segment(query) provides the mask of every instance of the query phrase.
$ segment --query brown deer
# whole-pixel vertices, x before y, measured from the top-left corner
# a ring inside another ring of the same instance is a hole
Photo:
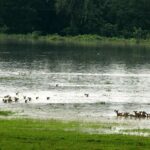
[[[14,98],[15,102],[18,102],[19,98],[15,97]]]
[[[141,112],[141,117],[143,118],[147,117],[147,113],[144,111]]]
[[[7,103],[7,99],[3,99],[3,102],[6,103]]]
[[[10,97],[7,99],[8,103],[14,102],[13,101],[11,97]]]
[[[124,113],[119,113],[119,111],[118,110],[114,110],[114,112],[116,112],[118,118],[119,116],[122,117],[124,116]]]
[[[147,118],[150,118],[150,114],[146,113],[148,114],[146,114]]]
[[[123,113],[124,117],[127,117],[125,118],[129,117],[129,113],[128,112],[124,112],[126,113]]]
[[[133,111],[135,113],[135,117],[140,118],[141,116],[141,112]]]

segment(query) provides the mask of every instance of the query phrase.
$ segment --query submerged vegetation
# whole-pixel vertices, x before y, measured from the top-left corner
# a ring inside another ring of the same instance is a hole
[[[108,125],[102,124],[103,125],[93,124],[94,125],[90,124],[83,123],[81,124],[77,122],[72,121],[70,122],[51,120],[40,120],[20,119],[14,119],[10,120],[0,120],[0,148],[9,150],[10,149],[20,149],[25,150],[34,149],[38,150],[43,149],[49,149],[53,150],[64,149],[70,149],[75,150],[82,149],[93,150],[98,149],[105,150],[109,150],[124,149],[122,150],[131,149],[138,149],[136,148],[143,150],[143,149],[148,150],[150,146],[150,138],[146,137],[135,136],[116,134],[100,134],[94,133],[92,134],[81,130],[81,127],[99,128],[103,129],[108,128]],[[109,127],[112,126],[117,125],[115,124],[110,124]]]

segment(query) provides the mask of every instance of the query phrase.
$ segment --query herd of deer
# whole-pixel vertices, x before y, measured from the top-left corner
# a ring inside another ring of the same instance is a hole
[[[128,117],[133,118],[150,118],[150,113],[148,113],[144,111],[138,111],[140,112],[136,111],[132,111],[135,113],[133,114],[128,113],[130,112],[119,112],[119,110],[114,110],[115,114],[116,112],[117,117],[121,117],[128,118]],[[9,95],[4,96],[2,100],[4,103],[8,103],[17,102],[21,99],[18,97],[19,93],[16,93],[16,96],[13,97]],[[23,99],[25,103],[27,103],[33,99],[31,97],[23,96]],[[36,100],[40,99],[38,98],[40,97],[35,97]],[[49,98],[51,97],[46,97],[47,100],[51,99]],[[84,95],[87,97],[90,95]]]
[[[115,113],[116,111],[117,117],[123,117],[128,118],[126,117],[135,118],[150,118],[150,114],[145,112],[146,111],[138,111],[140,112],[136,111],[132,111],[135,113],[133,114],[131,114],[127,112],[119,112],[118,110],[114,110]]]

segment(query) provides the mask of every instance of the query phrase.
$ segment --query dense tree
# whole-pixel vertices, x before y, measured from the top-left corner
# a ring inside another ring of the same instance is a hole
[[[0,23],[2,30],[5,26],[7,32],[29,32],[33,30],[35,30],[35,26],[37,17],[37,13],[35,9],[34,8],[30,6],[29,2],[30,2],[29,0],[25,1],[26,0],[13,0],[15,1],[9,0],[0,0],[0,19],[2,22]]]
[[[111,36],[134,37],[140,37],[145,38],[149,35],[150,31],[150,0],[0,0],[0,32],[13,33],[27,33],[35,31],[44,34],[49,34],[56,33],[64,35],[87,34],[100,34],[98,35],[113,37]]]

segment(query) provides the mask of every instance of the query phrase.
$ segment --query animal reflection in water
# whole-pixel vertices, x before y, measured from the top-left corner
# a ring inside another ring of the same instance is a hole
[[[117,117],[131,118],[140,118],[138,119],[143,118],[150,118],[150,114],[144,111],[133,111],[133,114],[132,114],[128,112],[119,112],[119,110],[114,110],[115,114],[116,112]]]

